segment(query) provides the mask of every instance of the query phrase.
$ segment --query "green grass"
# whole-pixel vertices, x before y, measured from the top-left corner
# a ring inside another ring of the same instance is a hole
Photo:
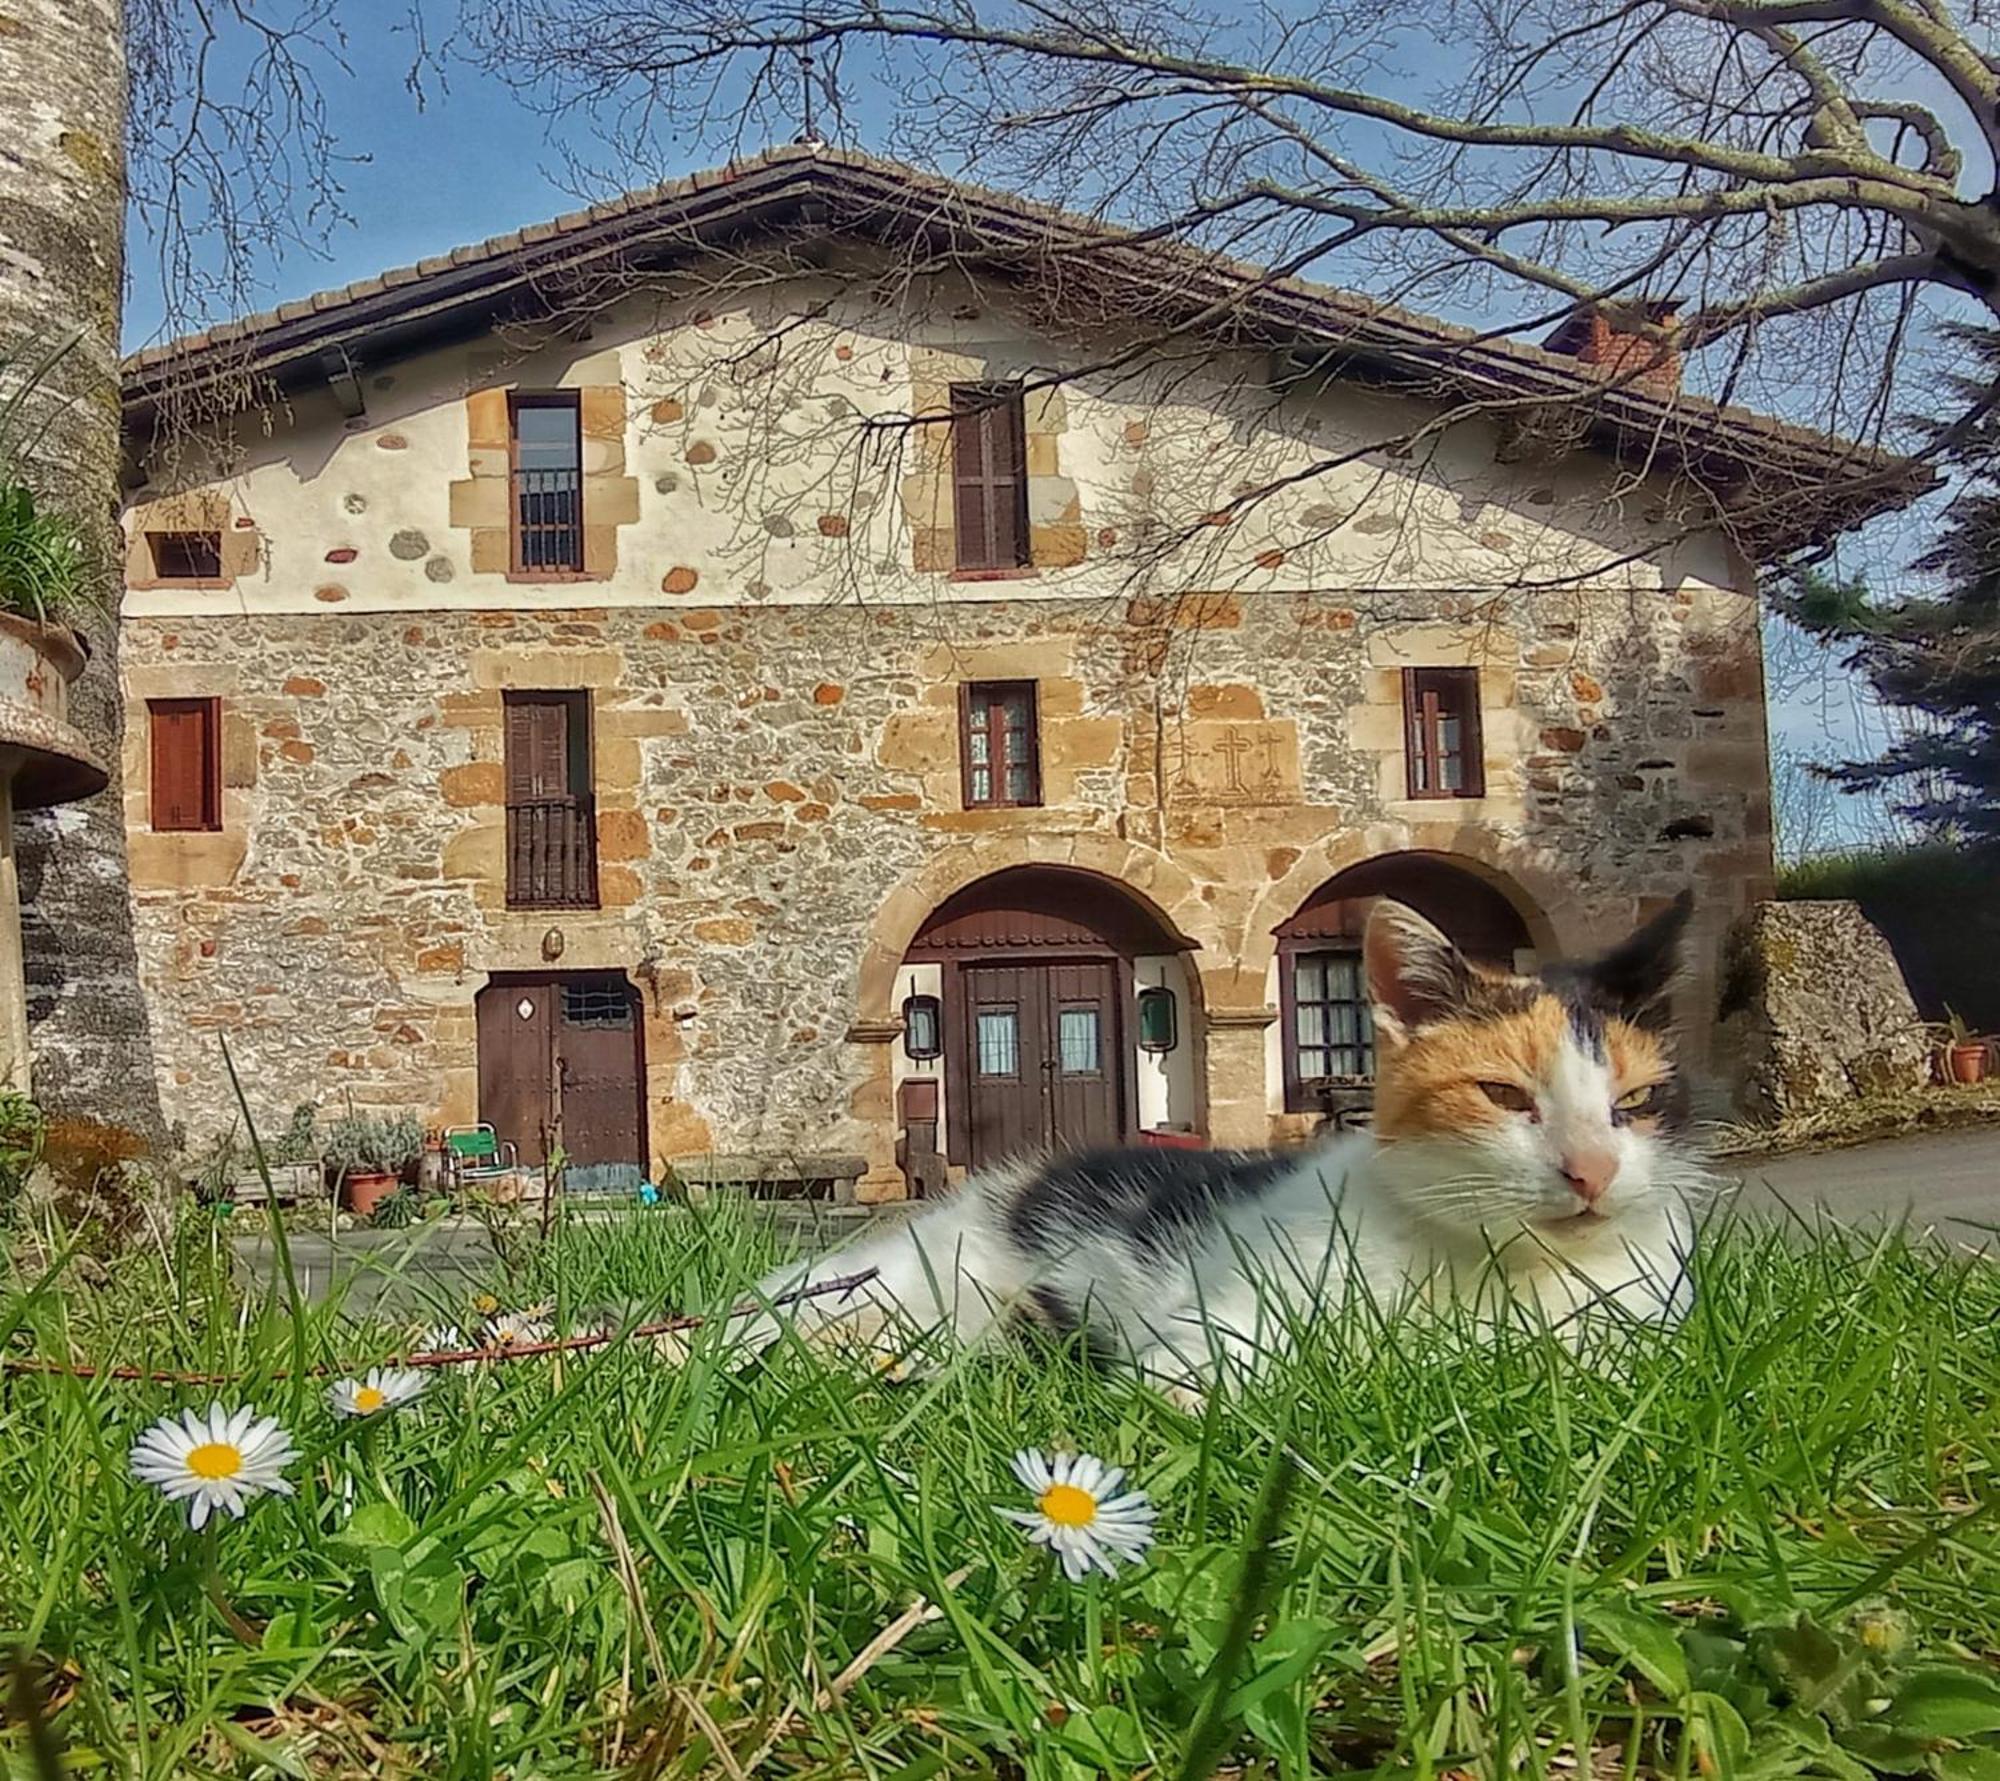
[[[1603,1774],[1873,1774],[1853,1752],[1971,1781],[2000,1772],[1983,1727],[2000,1725],[1993,1490],[2000,1272],[1890,1237],[1716,1235],[1704,1246],[1700,1309],[1680,1331],[1633,1336],[1615,1363],[1585,1366],[1543,1334],[1476,1343],[1451,1328],[1345,1319],[1249,1397],[1196,1419],[1073,1356],[1005,1344],[899,1386],[788,1353],[739,1374],[700,1336],[678,1364],[643,1345],[441,1373],[418,1408],[361,1436],[327,1414],[323,1381],[274,1378],[298,1359],[362,1362],[397,1352],[408,1333],[231,1293],[213,1224],[190,1218],[172,1254],[133,1259],[97,1288],[56,1279],[4,1301],[10,1351],[247,1374],[221,1397],[278,1413],[303,1451],[295,1499],[264,1498],[216,1541],[229,1603],[261,1632],[246,1647],[201,1592],[202,1545],[177,1509],[126,1477],[124,1451],[147,1421],[209,1392],[19,1374],[0,1391],[0,1644],[21,1647],[74,1774],[147,1775],[1046,1777],[1177,1774],[1204,1702],[1226,1767],[1248,1774],[1565,1775],[1580,1743]],[[566,1317],[605,1302],[725,1304],[769,1257],[762,1225],[728,1205],[576,1226],[514,1256],[508,1296],[559,1298]],[[1019,1445],[1085,1448],[1128,1466],[1160,1504],[1160,1547],[1114,1582],[1067,1585],[992,1509],[1021,1503],[1006,1460]],[[1259,1593],[1237,1599],[1260,1498],[1275,1507]],[[902,1632],[833,1703],[818,1694],[888,1629]],[[15,1774],[34,1774],[18,1709],[0,1745]]]

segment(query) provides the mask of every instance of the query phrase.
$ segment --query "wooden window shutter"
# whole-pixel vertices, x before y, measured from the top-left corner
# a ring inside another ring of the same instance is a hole
[[[510,906],[534,908],[587,908],[597,906],[597,868],[589,693],[570,691],[506,694],[504,739],[508,870],[507,897]]]
[[[993,570],[1023,567],[1028,561],[1027,493],[1024,398],[1019,385],[968,384],[951,386],[956,564],[962,570]]]
[[[214,698],[149,701],[151,772],[151,826],[158,832],[218,831],[221,827],[220,702]]]

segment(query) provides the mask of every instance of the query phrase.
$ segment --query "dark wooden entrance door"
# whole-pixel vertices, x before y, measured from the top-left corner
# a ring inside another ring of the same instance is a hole
[[[518,1148],[523,1164],[541,1164],[559,1135],[575,1187],[612,1186],[643,1178],[647,1161],[643,1093],[643,1038],[638,991],[618,974],[512,974],[495,978],[477,999],[481,1117]]]
[[[1123,1042],[1117,969],[1111,960],[963,965],[958,970],[960,1017],[950,1058],[948,1094],[963,1110],[966,1159],[973,1168],[1044,1149],[1069,1150],[1119,1142],[1124,1132]]]

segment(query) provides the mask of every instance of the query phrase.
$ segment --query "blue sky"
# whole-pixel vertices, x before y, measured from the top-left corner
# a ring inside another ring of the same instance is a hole
[[[504,87],[460,69],[441,87],[433,82],[422,103],[408,88],[413,42],[401,29],[349,28],[345,71],[328,75],[328,103],[351,161],[340,172],[351,222],[335,230],[324,257],[298,252],[261,272],[258,306],[273,304],[554,216],[620,186],[642,184],[719,159],[711,144],[656,142],[657,162],[610,169],[601,143],[581,129],[553,128]],[[1883,718],[1853,681],[1791,637],[1773,652],[1773,745],[1786,759],[1835,759],[1876,750],[1886,736]],[[144,345],[161,335],[163,308],[157,267],[138,231],[134,232],[126,326],[127,347]],[[1882,812],[1863,802],[1811,793],[1817,847],[1868,839],[1882,827]],[[1915,545],[1895,532],[1864,542],[1854,554],[1869,563],[1879,581],[1892,579]],[[566,156],[601,171],[579,184]]]

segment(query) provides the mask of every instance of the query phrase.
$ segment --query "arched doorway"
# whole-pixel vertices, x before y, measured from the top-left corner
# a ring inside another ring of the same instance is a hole
[[[910,944],[899,977],[905,1030],[897,1081],[905,1129],[914,1132],[926,1107],[950,1165],[973,1170],[1027,1152],[1121,1143],[1146,1130],[1197,1129],[1194,978],[1181,961],[1192,945],[1124,887],[1093,873],[1057,867],[1025,866],[1003,870],[962,889],[933,911]]]
[[[1428,918],[1476,962],[1510,970],[1530,964],[1534,941],[1520,904],[1491,880],[1441,854],[1413,852],[1379,856],[1356,864],[1324,882],[1275,931],[1280,1067],[1286,1113],[1325,1113],[1364,1093],[1374,1074],[1373,1029],[1361,959],[1361,941],[1369,908],[1379,896],[1393,897]]]

